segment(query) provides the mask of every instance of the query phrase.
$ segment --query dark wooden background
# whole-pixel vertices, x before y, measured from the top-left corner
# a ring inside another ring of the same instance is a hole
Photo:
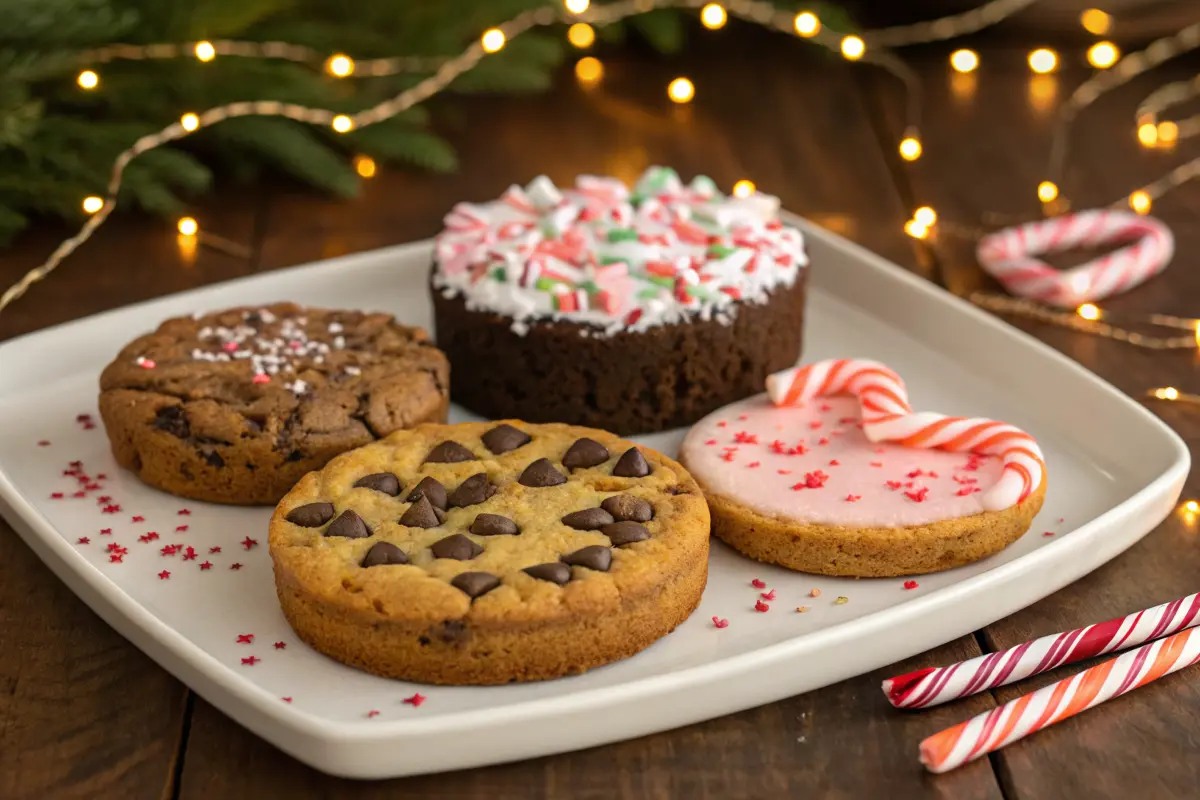
[[[0,798],[228,798],[278,796],[499,798],[952,797],[956,798],[1195,797],[1200,776],[1200,669],[1186,670],[944,776],[930,777],[916,763],[916,745],[924,736],[1056,678],[1052,675],[915,715],[890,710],[878,689],[881,677],[917,667],[943,664],[1159,603],[1199,589],[1200,543],[1195,525],[1174,514],[1126,554],[1050,598],[1016,615],[898,665],[812,693],[683,729],[576,753],[457,773],[369,784],[330,778],[301,765],[230,721],[102,623],[0,521]],[[685,175],[706,172],[726,187],[746,176],[794,210],[959,294],[991,285],[974,264],[971,243],[944,236],[932,244],[908,239],[901,228],[915,206],[929,203],[945,218],[974,224],[987,212],[1035,213],[1052,118],[1058,105],[1088,73],[1078,45],[1058,76],[1032,82],[1024,63],[1026,47],[994,38],[976,41],[983,63],[978,75],[954,79],[946,64],[947,46],[907,52],[926,88],[925,157],[913,165],[900,161],[894,148],[902,132],[898,86],[868,65],[851,65],[790,39],[733,26],[717,34],[699,32],[686,55],[670,59],[627,52],[604,54],[605,81],[590,92],[576,86],[567,67],[548,96],[463,101],[442,128],[461,150],[462,170],[451,177],[392,170],[368,182],[356,202],[334,202],[282,184],[227,188],[195,209],[202,228],[247,246],[248,258],[203,248],[184,258],[169,226],[131,215],[118,216],[46,283],[0,315],[0,340],[128,303],[231,278],[430,236],[454,200],[482,200],[542,172],[562,182],[583,171],[632,177],[650,164],[672,164]],[[1079,122],[1064,194],[1078,207],[1108,203],[1187,157],[1187,151],[1140,151],[1133,135],[1133,108],[1156,84],[1196,73],[1194,62],[1172,65],[1101,100]],[[1153,352],[1019,320],[1016,324],[1132,394],[1160,384],[1200,391],[1194,352]],[[1178,190],[1154,208],[1176,231],[1179,253],[1166,275],[1105,305],[1115,310],[1199,314],[1200,188],[1199,184]],[[0,258],[0,276],[6,284],[43,258],[66,231],[44,226]],[[1154,407],[1191,445],[1200,433],[1200,413],[1181,405]],[[695,104],[676,108],[665,99],[664,85],[682,73],[698,86]],[[1200,494],[1193,478],[1184,497]]]

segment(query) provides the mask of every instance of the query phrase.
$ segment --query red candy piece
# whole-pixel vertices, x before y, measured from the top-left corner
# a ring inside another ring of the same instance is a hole
[[[720,618],[716,616],[712,617],[713,624],[716,628],[721,629],[727,627],[729,623],[728,619]]]
[[[764,613],[769,611],[769,605],[761,600],[758,600],[755,605],[755,609],[757,612]]]
[[[776,591],[772,589],[769,592],[763,593],[760,596],[763,600],[768,601],[773,601],[776,597]]]
[[[171,572],[164,570],[157,574],[160,580],[165,580],[170,578]]]
[[[751,585],[755,588],[760,589],[766,588],[767,584],[759,579],[756,578],[751,581]]]
[[[426,701],[427,697],[418,693],[402,700],[403,703],[411,705],[418,708],[422,703]]]
[[[903,585],[904,590],[911,590],[917,588],[919,585],[917,581],[913,580],[906,580]]]

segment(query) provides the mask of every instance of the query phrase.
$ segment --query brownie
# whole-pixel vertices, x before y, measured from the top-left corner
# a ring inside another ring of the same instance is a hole
[[[179,496],[214,502],[249,505],[276,503],[305,473],[322,468],[332,457],[421,422],[445,422],[448,405],[449,364],[422,329],[403,326],[388,314],[306,308],[288,302],[171,319],[127,345],[101,375],[99,407],[116,460],[147,484]]]

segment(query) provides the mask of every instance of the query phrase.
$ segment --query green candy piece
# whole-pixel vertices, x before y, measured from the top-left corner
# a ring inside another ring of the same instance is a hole
[[[535,282],[535,288],[540,291],[549,292],[559,283],[551,278],[539,277]]]
[[[491,277],[500,282],[507,282],[507,273],[505,267],[499,267],[491,271]]]
[[[645,300],[654,299],[660,296],[661,290],[654,288],[648,288],[639,291],[636,296],[639,299]]]
[[[688,296],[703,300],[711,300],[714,296],[713,292],[707,288],[701,285],[688,285],[685,290]]]
[[[625,241],[636,241],[638,238],[638,233],[635,229],[629,228],[613,228],[608,231],[607,240],[610,243]]]
[[[651,274],[647,274],[644,278],[648,281],[667,288],[673,288],[675,284],[675,278],[664,276],[660,276]]]
[[[615,256],[602,256],[598,259],[601,266],[605,266],[616,263],[625,263],[627,259]]]
[[[719,190],[715,182],[707,176],[703,175],[698,175],[691,181],[690,188],[695,192],[699,194],[713,195],[710,200],[716,199],[719,194]]]
[[[708,255],[718,258],[723,258],[736,252],[736,248],[717,243],[717,244],[710,245],[707,251]]]
[[[668,183],[679,183],[679,175],[670,167],[653,167],[646,170],[633,189],[632,196],[635,202],[640,202],[648,197],[659,194],[667,187]]]
[[[589,294],[595,294],[600,291],[600,287],[592,281],[584,281],[578,284],[577,283],[577,288],[582,289]]]

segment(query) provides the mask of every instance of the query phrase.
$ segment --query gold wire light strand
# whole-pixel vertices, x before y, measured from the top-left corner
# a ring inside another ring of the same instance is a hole
[[[1126,343],[1136,347],[1153,350],[1177,350],[1197,348],[1196,336],[1157,337],[1139,333],[1098,320],[1088,320],[1071,311],[1051,308],[1027,299],[986,292],[974,292],[968,297],[971,302],[990,311],[1018,316]]]

